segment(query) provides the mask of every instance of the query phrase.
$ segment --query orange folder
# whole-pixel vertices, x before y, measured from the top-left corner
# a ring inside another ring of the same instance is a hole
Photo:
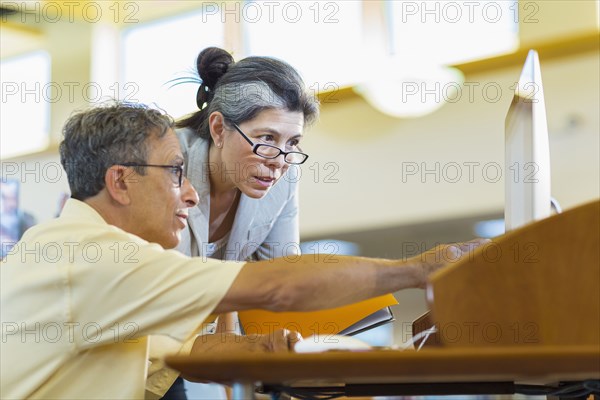
[[[370,322],[368,317],[374,315],[382,315],[381,310],[398,303],[393,294],[389,294],[349,305],[331,309],[307,312],[272,312],[261,310],[250,310],[237,312],[244,333],[248,335],[253,334],[268,334],[277,329],[287,329],[297,331],[304,337],[319,334],[337,334],[356,324],[364,320],[365,323],[355,333],[394,320],[390,310],[386,311],[384,319],[378,318]]]

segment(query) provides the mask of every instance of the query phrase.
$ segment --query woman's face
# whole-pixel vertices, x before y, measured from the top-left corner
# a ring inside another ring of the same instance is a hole
[[[232,125],[224,124],[220,130],[221,135],[213,133],[213,138],[220,156],[220,167],[217,175],[211,174],[212,179],[218,179],[227,186],[237,187],[241,192],[252,198],[262,198],[278,180],[282,179],[289,166],[284,160],[283,154],[273,159],[264,159],[253,152],[253,147]],[[238,125],[241,131],[255,144],[267,144],[275,146],[284,151],[299,151],[298,146],[300,142],[304,125],[304,118],[302,113],[278,109],[269,109],[261,112],[254,118]]]

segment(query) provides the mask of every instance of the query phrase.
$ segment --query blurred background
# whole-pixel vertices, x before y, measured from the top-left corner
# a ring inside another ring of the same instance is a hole
[[[437,244],[503,233],[504,181],[513,172],[504,170],[504,123],[528,49],[535,48],[540,54],[548,121],[552,169],[552,193],[564,210],[600,197],[599,124],[599,1],[351,1],[73,1],[2,1],[0,30],[2,97],[0,120],[3,193],[16,196],[20,215],[27,215],[29,224],[53,218],[59,211],[69,188],[57,154],[62,125],[73,110],[112,98],[156,104],[177,118],[194,111],[198,84],[189,82],[195,75],[195,56],[206,46],[219,46],[231,51],[237,60],[250,55],[273,56],[286,60],[301,72],[309,89],[321,99],[321,118],[305,135],[302,149],[311,156],[301,171],[301,233],[305,252],[320,250],[389,258],[411,256]],[[410,322],[427,309],[423,290],[409,290],[397,294],[396,321],[370,339],[403,343],[411,337]]]

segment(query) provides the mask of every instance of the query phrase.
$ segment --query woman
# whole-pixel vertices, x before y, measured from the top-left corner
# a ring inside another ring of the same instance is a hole
[[[178,250],[188,255],[230,260],[265,259],[299,254],[298,197],[298,172],[296,165],[305,162],[308,156],[301,151],[300,143],[304,129],[318,118],[318,102],[310,95],[297,71],[283,61],[264,57],[249,57],[237,62],[224,50],[215,47],[202,50],[197,59],[197,71],[202,83],[198,91],[196,101],[200,110],[178,123],[178,134],[185,159],[186,175],[199,194],[200,202],[189,213],[187,230],[183,232]],[[235,315],[219,317],[219,332],[235,332]]]
[[[178,123],[178,133],[185,157],[187,177],[200,195],[200,204],[190,212],[188,232],[178,249],[186,254],[231,260],[260,259],[278,257],[299,252],[297,184],[298,171],[288,169],[307,160],[299,146],[304,128],[318,117],[318,103],[308,94],[298,73],[287,63],[272,58],[250,57],[235,63],[230,54],[220,48],[207,48],[198,55],[197,68],[202,83],[198,91],[196,102],[200,110]]]

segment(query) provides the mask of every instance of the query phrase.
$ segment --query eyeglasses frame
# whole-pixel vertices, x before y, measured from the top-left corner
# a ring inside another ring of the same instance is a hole
[[[146,164],[142,164],[131,162],[125,163],[119,163],[118,165],[129,167],[156,167],[165,169],[169,168],[170,169],[177,170],[178,174],[178,188],[182,187],[184,171],[184,165],[168,165]]]
[[[297,151],[286,152],[280,149],[279,147],[267,144],[258,143],[254,143],[239,127],[236,123],[232,122],[231,123],[233,126],[252,147],[253,153],[263,158],[268,159],[274,159],[278,157],[282,154],[284,155],[284,161],[288,164],[295,165],[299,165],[304,163],[309,157],[309,155],[304,153],[300,151]],[[266,147],[275,148],[280,152],[276,156],[270,157],[265,156],[257,153],[257,151],[261,146]],[[298,163],[292,163],[287,161],[285,157],[289,154],[301,154],[305,157],[303,161]],[[298,147],[299,150],[301,149]]]

